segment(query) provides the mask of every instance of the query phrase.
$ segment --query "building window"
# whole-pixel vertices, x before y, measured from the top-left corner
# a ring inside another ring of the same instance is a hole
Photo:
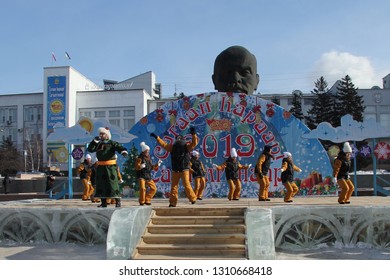
[[[41,106],[39,106],[38,109],[37,119],[39,122],[42,118],[43,111],[43,107]]]
[[[134,124],[135,124],[135,120],[133,119],[124,119],[124,129],[125,131],[129,131]]]
[[[135,107],[132,107],[132,108],[128,110],[124,110],[124,117],[134,117],[135,115]]]
[[[117,118],[115,117],[119,118],[120,116],[120,111],[118,110],[114,110],[116,111],[109,111],[109,117],[112,118]]]
[[[81,111],[80,114],[81,117],[84,117],[91,118],[91,113],[93,112],[87,111]]]
[[[11,122],[15,122],[16,124],[17,120],[17,109],[12,109],[14,108],[10,109],[9,114],[9,121]]]
[[[367,113],[375,113],[376,111],[376,106],[366,106],[365,110],[364,111],[365,115]]]
[[[106,114],[106,111],[95,111],[94,114],[95,118],[105,118]]]
[[[368,113],[369,114],[365,113],[364,114],[364,120],[375,119],[373,120],[377,121],[376,118],[376,114]]]
[[[390,125],[390,114],[380,114],[379,119],[380,124],[384,127],[389,127]]]
[[[23,119],[25,122],[29,122],[40,121],[41,119],[43,107],[40,105],[32,105],[28,106],[24,106],[23,113]]]
[[[117,126],[127,131],[134,125],[135,121],[135,106],[130,106],[126,107],[115,107],[113,111],[114,107],[104,110],[96,108],[79,109],[79,117],[88,117],[92,119],[96,119],[103,118],[108,120],[110,124]]]
[[[17,120],[17,108],[4,107],[0,109],[0,118],[2,123],[3,121],[3,125],[8,126],[12,126],[12,124],[16,124]]]
[[[110,118],[109,123],[115,126],[120,127],[120,119],[111,119]]]

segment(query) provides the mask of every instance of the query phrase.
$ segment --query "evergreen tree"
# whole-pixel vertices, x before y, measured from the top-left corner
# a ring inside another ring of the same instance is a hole
[[[322,75],[315,83],[315,88],[310,92],[314,95],[314,99],[311,107],[308,111],[307,124],[310,129],[315,129],[319,123],[324,122],[328,122],[333,124],[334,106],[334,96],[329,92],[328,85],[326,81]]]
[[[292,106],[289,111],[290,112],[298,119],[303,121],[304,117],[302,110],[302,92],[298,90],[294,90],[292,94],[293,94]]]
[[[128,158],[125,163],[124,162],[122,173],[123,171],[123,178],[125,185],[132,186],[134,186],[134,189],[138,191],[139,187],[137,184],[137,179],[135,167],[134,168],[135,164],[137,158],[139,154],[138,150],[135,148],[134,143],[129,151]]]
[[[352,116],[355,121],[362,122],[365,106],[363,105],[364,101],[362,96],[359,96],[357,90],[352,82],[352,79],[347,75],[337,84],[337,94],[336,92],[337,101],[335,106],[335,110],[334,114],[335,118],[335,122],[333,126],[341,126],[341,117],[348,114]],[[370,164],[370,160],[361,156],[360,154],[357,154],[356,161],[357,171],[367,166]],[[363,141],[358,141],[355,143],[358,150],[363,146],[367,145],[367,142]]]
[[[16,174],[18,170],[19,171],[23,169],[23,162],[21,154],[20,154],[12,141],[8,138],[6,138],[2,143],[0,146],[0,173],[3,174]]]
[[[363,117],[365,106],[363,105],[364,101],[363,102],[363,97],[358,95],[357,89],[353,83],[351,78],[347,74],[339,83],[337,86],[336,100],[335,109],[335,114],[336,119],[334,125],[335,126],[339,126],[341,117],[347,114],[351,114],[355,121],[361,122],[363,121]]]

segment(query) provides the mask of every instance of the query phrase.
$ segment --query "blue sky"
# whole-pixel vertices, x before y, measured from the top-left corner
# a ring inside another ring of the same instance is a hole
[[[260,83],[257,91],[264,94],[289,93],[296,89],[309,93],[314,87],[314,82],[323,75],[329,85],[348,74],[358,88],[369,88],[375,85],[382,87],[382,78],[390,73],[390,49],[389,22],[390,0],[364,0],[239,0],[197,0],[191,1],[179,0],[79,1],[29,1],[15,0],[2,3],[0,13],[0,94],[13,93],[38,92],[43,90],[43,67],[70,65],[100,86],[104,78],[120,81],[148,71],[154,71],[158,82],[162,84],[164,97],[172,96],[174,92],[183,92],[187,95],[214,91],[211,79],[215,57],[223,50],[232,45],[246,46],[257,58]],[[52,63],[51,52],[55,53],[57,61]],[[65,50],[72,57],[69,62],[65,57]]]

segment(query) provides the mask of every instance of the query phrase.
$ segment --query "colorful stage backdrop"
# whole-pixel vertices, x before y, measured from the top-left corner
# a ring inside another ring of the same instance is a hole
[[[294,163],[302,169],[302,173],[295,173],[295,180],[300,189],[299,195],[325,195],[336,194],[336,187],[331,184],[332,169],[328,154],[317,139],[309,139],[301,137],[311,131],[304,124],[283,108],[269,101],[263,100],[257,96],[234,93],[219,93],[213,92],[186,97],[165,104],[158,109],[141,119],[128,133],[138,136],[125,146],[129,149],[134,145],[140,151],[140,142],[145,142],[151,149],[151,155],[154,162],[160,159],[164,161],[158,172],[153,173],[159,191],[166,193],[170,190],[171,165],[170,156],[149,134],[155,133],[168,142],[173,143],[175,136],[179,134],[184,135],[189,141],[191,137],[189,130],[191,126],[195,127],[199,140],[199,145],[195,148],[201,155],[201,159],[207,170],[207,186],[205,192],[205,197],[226,197],[228,190],[224,171],[218,171],[212,168],[212,164],[222,164],[226,159],[231,148],[236,148],[240,164],[252,164],[251,169],[241,171],[242,191],[241,197],[257,197],[259,187],[254,174],[254,168],[258,158],[262,152],[264,145],[272,145],[271,153],[275,156],[269,174],[271,183],[270,190],[270,196],[279,197],[284,194],[284,188],[280,180],[280,171],[283,152],[288,151],[293,155]]]

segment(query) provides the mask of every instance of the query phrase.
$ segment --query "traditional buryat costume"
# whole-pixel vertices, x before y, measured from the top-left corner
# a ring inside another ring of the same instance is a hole
[[[185,190],[186,196],[193,205],[196,201],[196,196],[191,186],[190,179],[189,171],[190,167],[190,153],[198,143],[198,138],[193,127],[190,130],[192,137],[192,142],[187,143],[181,135],[177,136],[176,140],[173,144],[169,144],[153,133],[151,134],[163,148],[171,154],[171,163],[172,169],[171,184],[171,188],[169,200],[169,207],[176,207],[178,199],[178,194],[179,182],[181,178]]]
[[[83,185],[83,191],[82,200],[89,200],[91,196],[94,192],[94,188],[91,182],[92,168],[91,160],[91,156],[92,155],[88,154],[85,156],[85,160],[81,163],[77,169],[77,174],[78,174]]]
[[[274,158],[270,153],[271,149],[271,146],[265,145],[264,148],[263,152],[258,159],[255,169],[255,173],[257,180],[259,184],[259,196],[258,194],[259,201],[271,201],[268,197],[268,192],[270,184],[268,174],[270,167],[271,163],[271,159],[275,159]]]
[[[290,203],[294,201],[291,199],[295,196],[299,189],[298,188],[294,181],[294,171],[301,172],[301,169],[295,165],[294,164],[292,160],[292,155],[288,152],[284,152],[284,157],[282,161],[281,175],[281,179],[283,184],[287,190],[284,197],[284,202]]]
[[[350,204],[350,198],[354,190],[354,185],[350,179],[349,172],[351,167],[351,163],[350,158],[346,155],[352,153],[352,149],[347,141],[346,143],[345,141],[342,152],[341,150],[334,162],[333,169],[333,175],[338,184],[341,189],[338,200],[339,204]]]
[[[213,167],[219,170],[221,170],[225,169],[225,174],[226,178],[229,188],[228,199],[231,200],[239,200],[241,192],[241,181],[239,175],[239,170],[242,169],[248,169],[252,166],[250,164],[246,166],[241,165],[239,161],[237,159],[237,153],[235,148],[231,149],[230,157],[221,165],[219,165],[213,164]]]
[[[117,164],[115,156],[116,152],[120,153],[124,156],[127,156],[128,153],[125,147],[124,147],[119,143],[115,141],[111,140],[111,135],[110,131],[106,128],[101,127],[98,134],[103,133],[108,136],[108,140],[102,140],[98,139],[98,137],[91,141],[87,149],[91,153],[96,152],[97,159],[98,159],[96,171],[96,190],[95,197],[100,197],[102,202],[102,207],[107,207],[107,203],[106,198],[115,198],[116,202],[116,208],[121,206],[120,198],[121,196],[118,183],[118,177]]]
[[[152,177],[152,170],[157,171],[161,161],[159,160],[157,164],[152,164],[149,153],[150,149],[143,141],[140,144],[142,151],[137,158],[135,164],[135,168],[140,189],[139,194],[139,204],[142,205],[146,204],[147,205],[151,205],[151,201],[155,194],[157,190],[156,185]],[[147,187],[149,189],[147,192]]]
[[[206,179],[205,174],[206,176],[206,171],[203,164],[199,159],[199,152],[195,151],[192,151],[191,155],[190,164],[190,171],[191,171],[194,182],[194,192],[197,197],[197,199],[202,200],[203,193],[206,186]]]

